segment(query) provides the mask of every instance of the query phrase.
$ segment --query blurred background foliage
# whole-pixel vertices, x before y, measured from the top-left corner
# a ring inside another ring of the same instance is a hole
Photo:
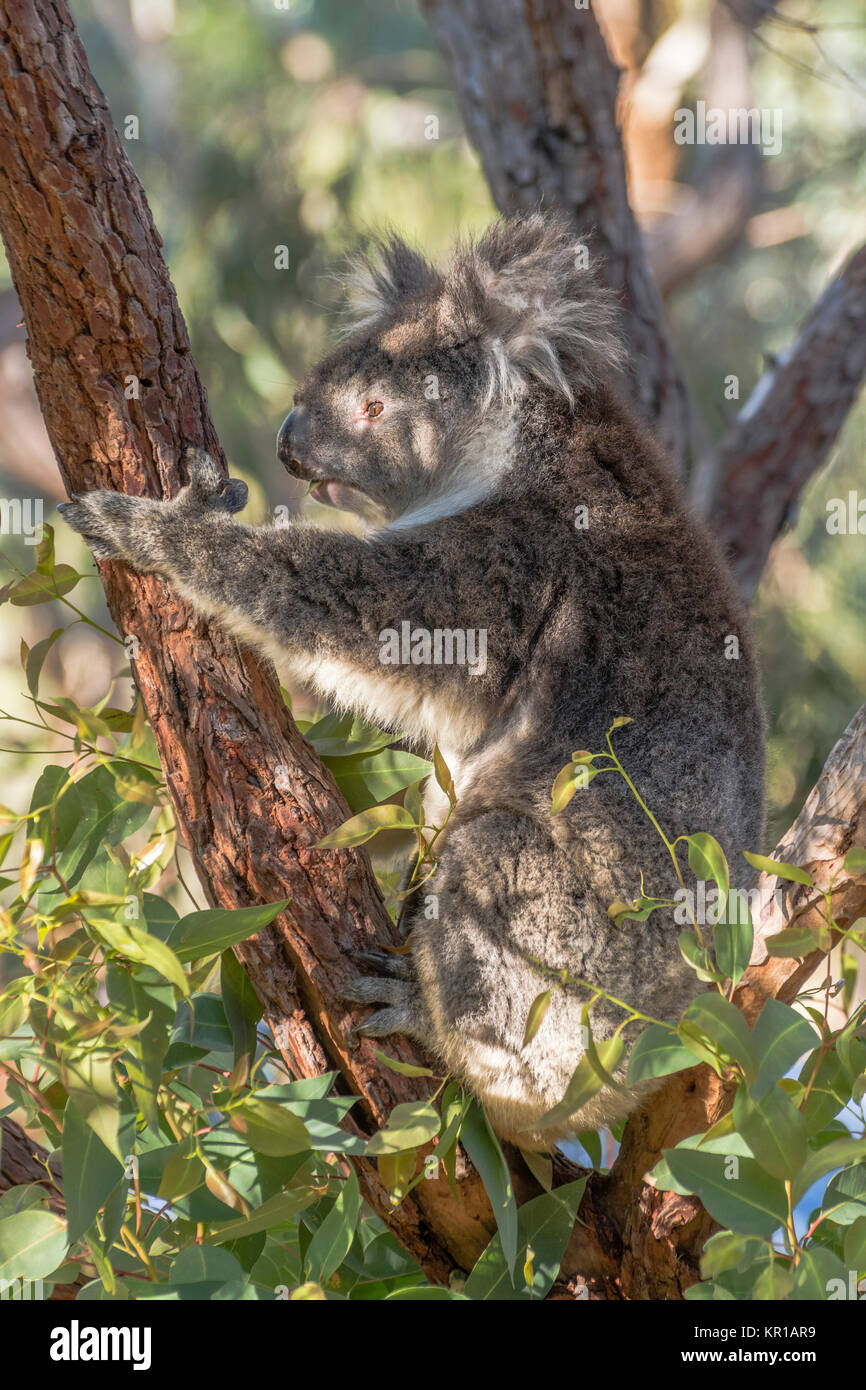
[[[340,291],[333,271],[366,230],[393,224],[434,258],[444,256],[455,235],[476,232],[495,214],[479,163],[466,139],[447,68],[416,6],[408,0],[71,0],[83,42],[122,135],[129,115],[138,118],[139,132],[125,144],[148,193],[218,429],[234,470],[253,482],[253,520],[276,504],[302,505],[296,487],[275,464],[274,439],[298,380],[332,339]],[[756,105],[783,111],[783,151],[760,159],[761,182],[736,241],[671,290],[667,300],[674,338],[711,436],[718,437],[770,360],[787,346],[812,302],[866,227],[866,29],[861,0],[824,0],[820,7],[791,3],[741,42]],[[866,689],[866,536],[827,533],[827,501],[866,488],[863,479],[866,405],[851,416],[829,464],[811,483],[793,527],[775,548],[756,607],[770,729],[768,847],[787,826]],[[674,145],[671,112],[707,94],[719,7],[705,0],[594,0],[624,73],[624,118],[636,208],[651,237],[690,207],[715,150]],[[5,268],[0,269],[0,485],[3,497],[44,496],[47,521],[61,491],[31,391],[16,307]],[[110,672],[120,676],[111,703],[123,704],[129,691],[124,656],[91,629],[79,627],[49,653],[45,680],[85,705],[103,696]],[[63,617],[46,605],[4,610],[0,650],[0,707],[25,714],[19,646],[47,636]],[[24,804],[50,739],[7,723],[0,761],[8,804]],[[59,558],[91,570],[78,539],[59,528]],[[2,543],[26,571],[34,554],[18,537]],[[88,584],[87,612],[103,622],[100,586]],[[725,400],[725,379],[739,377],[740,402]],[[288,248],[288,270],[275,270],[275,247]]]

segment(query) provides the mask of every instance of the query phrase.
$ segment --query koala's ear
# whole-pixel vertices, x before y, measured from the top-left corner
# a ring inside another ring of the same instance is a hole
[[[608,369],[620,365],[624,354],[615,327],[615,304],[612,294],[601,287],[592,275],[588,244],[579,241],[564,214],[532,212],[496,222],[477,243],[458,253],[447,280],[443,304],[456,333],[480,339],[491,362],[490,395],[513,399],[524,388],[528,377],[535,377],[573,401],[575,386],[592,383]]]
[[[370,325],[404,301],[430,292],[438,292],[442,285],[441,276],[419,253],[409,247],[397,234],[372,239],[366,251],[350,258],[343,280],[346,295],[348,327],[351,332]]]

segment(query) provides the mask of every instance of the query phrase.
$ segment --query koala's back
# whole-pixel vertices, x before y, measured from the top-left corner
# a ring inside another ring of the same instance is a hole
[[[649,439],[627,414],[585,422],[550,467],[549,439],[538,460],[539,484],[532,494],[489,514],[455,519],[447,553],[472,553],[466,576],[472,610],[489,624],[488,723],[473,747],[456,756],[459,800],[435,880],[438,918],[416,905],[408,915],[429,1036],[448,1065],[480,1094],[498,1131],[526,1146],[547,1146],[558,1134],[536,1128],[540,1116],[558,1102],[584,1050],[581,1013],[593,987],[655,1018],[675,1019],[701,986],[680,955],[672,909],[615,927],[606,912],[611,902],[646,895],[671,899],[679,886],[666,847],[622,778],[613,771],[597,776],[558,816],[551,816],[552,781],[576,748],[602,752],[606,733],[618,715],[635,721],[614,732],[614,746],[636,788],[670,838],[704,829],[721,841],[738,883],[743,849],[760,849],[763,824],[763,721],[748,617],[710,537],[682,508]],[[532,1001],[564,971],[575,984],[556,990],[537,1035],[524,1047],[524,1030]],[[605,1089],[580,1116],[579,1126],[610,1123],[629,1107],[618,1093]],[[590,1011],[593,1037],[608,1038],[624,1019],[623,1009],[599,996]],[[519,593],[510,591],[508,576],[519,570]]]

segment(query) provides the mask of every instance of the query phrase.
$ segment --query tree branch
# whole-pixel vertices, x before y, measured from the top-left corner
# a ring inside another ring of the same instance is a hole
[[[866,244],[855,253],[813,307],[795,343],[761,379],[722,443],[706,510],[726,550],[744,596],[750,597],[756,588],[773,543],[794,512],[799,495],[814,473],[824,464],[866,377]]]
[[[676,210],[643,230],[650,267],[663,297],[671,294],[740,242],[762,185],[762,155],[754,144],[736,143],[707,147],[702,153],[705,164],[704,175],[696,187],[684,190]],[[704,76],[704,94],[707,106],[727,110],[753,107],[749,38],[747,29],[737,20],[721,0],[716,0],[709,21],[710,49]],[[651,92],[650,105],[669,99],[669,131],[673,130],[674,108],[679,104],[680,92],[669,94],[664,89],[665,74],[661,74]],[[638,78],[640,86],[654,74],[651,67],[648,79]]]
[[[674,462],[682,468],[690,452],[691,408],[666,329],[660,297],[649,267],[641,236],[628,201],[625,166],[616,113],[618,77],[592,10],[579,10],[559,0],[423,0],[423,9],[450,62],[468,134],[478,150],[496,204],[505,213],[542,204],[567,209],[581,234],[590,234],[601,277],[622,299],[634,378],[629,391]]]

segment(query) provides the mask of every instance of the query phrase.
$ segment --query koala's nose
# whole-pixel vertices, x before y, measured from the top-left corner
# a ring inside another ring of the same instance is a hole
[[[296,475],[303,476],[304,457],[310,439],[310,420],[308,410],[303,406],[296,406],[284,420],[277,437],[277,454],[280,461]]]

